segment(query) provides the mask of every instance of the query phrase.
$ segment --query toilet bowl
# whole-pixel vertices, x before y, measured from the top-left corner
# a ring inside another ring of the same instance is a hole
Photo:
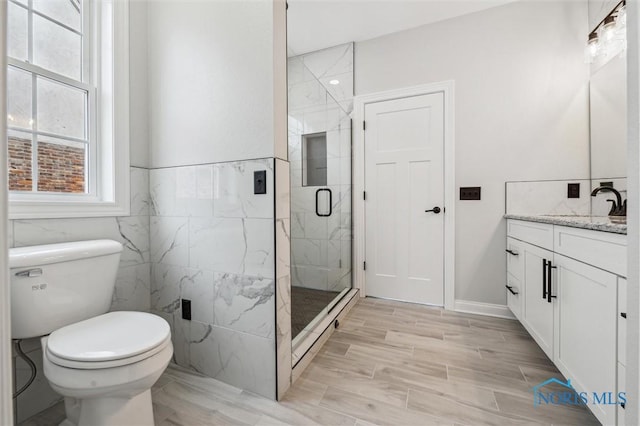
[[[161,317],[143,312],[109,312],[122,248],[120,243],[109,240],[96,240],[16,248],[10,249],[9,260],[11,279],[12,339],[25,339],[41,337],[44,373],[52,388],[65,398],[66,420],[61,424],[67,426],[114,426],[129,425],[150,426],[154,424],[150,389],[166,368],[173,354],[169,324]]]
[[[153,425],[153,418],[150,389],[164,371],[171,359],[173,352],[168,324],[161,318],[151,314],[136,312],[112,312],[61,328],[42,338],[44,374],[54,390],[64,396],[67,419],[63,425]]]

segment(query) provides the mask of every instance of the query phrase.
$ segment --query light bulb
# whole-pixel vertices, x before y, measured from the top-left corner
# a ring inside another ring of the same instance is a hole
[[[605,41],[609,41],[613,39],[615,35],[616,23],[616,19],[612,16],[607,16],[607,18],[605,18],[604,23],[602,30],[603,37]]]
[[[587,57],[591,59],[595,58],[598,54],[600,49],[600,44],[599,39],[597,33],[593,32],[589,35],[588,45],[587,43],[586,51]]]
[[[337,85],[340,84],[340,81],[336,79],[332,79],[334,80],[330,80],[329,83],[329,84],[333,85]]]
[[[9,115],[8,113],[7,118],[9,121],[14,121],[14,117],[10,114]]]

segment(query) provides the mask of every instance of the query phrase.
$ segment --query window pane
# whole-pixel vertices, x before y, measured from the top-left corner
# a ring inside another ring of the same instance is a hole
[[[32,147],[31,134],[9,130],[8,133],[8,159],[9,191],[32,191]]]
[[[28,14],[27,10],[10,2],[8,4],[8,56],[17,59],[26,61],[28,58]]]
[[[43,78],[38,77],[37,82],[37,124],[38,130],[59,135],[83,139],[85,138],[85,109],[87,92]]]
[[[7,125],[29,129],[32,127],[32,75],[29,73],[10,66],[8,69],[7,83],[8,93],[8,106]]]
[[[84,193],[86,185],[85,178],[85,144],[61,139],[38,136],[38,192],[45,192],[74,193]]]
[[[33,8],[38,11],[62,23],[79,31],[81,30],[80,0],[33,0]]]
[[[81,80],[81,61],[82,45],[80,36],[68,30],[37,15],[33,15],[34,35],[34,63],[44,68],[77,80]]]

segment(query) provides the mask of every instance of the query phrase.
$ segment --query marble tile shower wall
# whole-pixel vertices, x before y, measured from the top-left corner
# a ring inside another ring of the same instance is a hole
[[[275,284],[273,159],[264,159],[150,170],[151,217],[150,221],[151,311],[165,318],[171,324],[174,349],[174,363],[270,398],[275,398]],[[256,170],[267,170],[267,194],[255,195],[253,189],[253,177]],[[181,299],[191,299],[192,321],[182,319]]]
[[[12,220],[9,224],[9,246],[14,247],[106,238],[121,242],[124,247],[121,257],[112,303],[111,310],[125,310],[150,311],[150,275],[151,271],[149,241],[149,171],[143,168],[131,167],[131,216],[121,217],[58,219]],[[38,372],[35,382],[17,398],[17,421],[20,422],[58,402],[62,398],[51,389],[43,373],[40,340],[36,338],[23,341],[23,348],[36,364]],[[18,358],[15,363],[16,373],[16,385],[21,386],[29,379],[30,368]]]

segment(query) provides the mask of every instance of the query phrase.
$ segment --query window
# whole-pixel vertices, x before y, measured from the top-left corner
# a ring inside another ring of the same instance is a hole
[[[326,132],[320,133],[308,134],[302,136],[303,176],[303,186],[327,186],[327,145]]]
[[[8,134],[10,213],[11,217],[61,217],[128,214],[128,27],[127,4],[122,0],[8,0],[8,62],[7,85],[8,109],[7,116]]]

